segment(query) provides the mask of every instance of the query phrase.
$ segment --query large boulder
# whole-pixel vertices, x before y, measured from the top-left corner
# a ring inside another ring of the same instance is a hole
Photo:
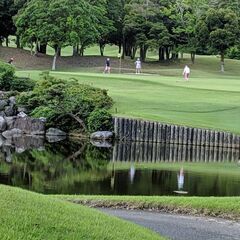
[[[28,117],[18,117],[13,121],[11,129],[12,128],[17,128],[23,131],[24,134],[37,135],[44,135],[45,133],[45,122],[39,119],[32,118]]]
[[[66,136],[61,135],[61,136],[46,135],[46,138],[49,143],[54,143],[62,141],[66,139]]]
[[[8,130],[3,132],[2,135],[4,138],[8,139],[12,139],[14,137],[21,136],[23,133],[23,131],[19,129],[15,128],[14,129]]]
[[[16,97],[12,96],[9,98],[9,105],[13,107],[14,106],[16,105]]]
[[[5,117],[5,118],[7,125],[7,129],[13,129],[14,128],[13,125],[17,117],[15,116],[11,117]]]
[[[1,132],[5,131],[7,127],[7,123],[5,119],[1,116],[0,117],[0,132]]]
[[[114,136],[113,132],[107,131],[97,131],[99,132],[95,132],[91,134],[90,138],[94,140],[112,140]]]
[[[104,140],[92,140],[90,141],[92,145],[97,147],[100,148],[111,148],[112,147],[112,143],[108,141]]]
[[[46,136],[66,136],[67,134],[61,130],[56,128],[49,128],[46,133]]]
[[[0,100],[0,111],[6,110],[5,109],[5,108],[8,104],[6,100]]]
[[[4,111],[6,115],[6,116],[10,117],[8,116],[12,116],[16,115],[16,111],[15,106],[6,106]]]

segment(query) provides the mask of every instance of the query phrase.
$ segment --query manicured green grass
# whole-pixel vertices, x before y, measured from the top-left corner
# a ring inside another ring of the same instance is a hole
[[[111,207],[137,209],[143,209],[160,210],[169,212],[190,214],[192,215],[196,215],[217,216],[232,219],[240,219],[240,197],[179,197],[157,196],[95,196],[77,195],[73,196],[61,195],[56,195],[55,197],[60,199],[67,200],[72,202],[84,204],[97,207]]]
[[[240,164],[236,163],[222,162],[203,162],[199,163],[195,162],[190,163],[188,162],[173,162],[165,163],[167,162],[151,163],[140,163],[136,162],[132,163],[126,162],[112,162],[108,164],[108,169],[111,170],[114,168],[116,170],[125,170],[130,169],[131,165],[135,167],[135,169],[139,169],[144,170],[144,169],[153,170],[160,170],[179,171],[182,167],[185,171],[190,172],[194,172],[208,174],[215,174],[228,175],[235,176],[239,178],[240,178]]]
[[[226,62],[227,72],[223,74],[217,71],[219,58],[213,57],[200,57],[197,61],[196,65],[192,67],[192,74],[190,82],[184,82],[181,75],[182,69],[181,65],[163,66],[154,64],[147,67],[147,71],[154,70],[158,74],[150,75],[141,75],[139,76],[127,74],[123,75],[117,74],[105,75],[101,73],[91,73],[91,69],[87,72],[81,72],[82,70],[71,72],[54,72],[53,75],[66,79],[75,78],[79,80],[79,82],[88,84],[102,88],[108,89],[115,102],[112,113],[118,116],[147,119],[159,121],[167,123],[229,131],[237,133],[240,133],[240,126],[239,122],[240,116],[240,61],[234,61],[230,60]],[[35,79],[39,78],[39,71],[20,71],[16,74],[20,76],[29,76]]]
[[[89,240],[110,239],[114,240],[117,239],[121,240],[126,239],[136,240],[143,239],[147,239],[151,240],[156,239],[163,239],[158,235],[146,229],[124,221],[106,215],[96,210],[89,209],[85,207],[62,201],[58,199],[9,187],[0,185],[0,213],[0,239],[7,240],[18,240],[22,239],[26,240],[45,239],[49,240],[54,239],[62,239],[66,240],[70,239]]]

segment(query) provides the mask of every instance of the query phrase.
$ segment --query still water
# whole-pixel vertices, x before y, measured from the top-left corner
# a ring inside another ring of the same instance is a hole
[[[102,194],[125,195],[176,195],[197,196],[240,196],[240,167],[238,163],[239,159],[239,150],[229,149],[218,149],[202,147],[198,147],[166,145],[150,145],[134,143],[129,144],[115,144],[115,146],[108,148],[99,148],[89,143],[78,141],[74,141],[64,140],[60,142],[54,143],[49,142],[42,138],[24,137],[25,138],[13,139],[11,143],[1,142],[0,155],[0,184],[3,184],[15,186],[46,194]],[[177,163],[182,162],[202,163],[203,167],[197,171],[187,170],[180,166],[171,170],[156,170],[152,164],[153,162],[167,163],[171,166]],[[208,164],[216,164],[216,166],[223,160],[228,162],[228,166],[233,166],[234,172],[205,171],[208,169]],[[144,162],[145,166],[151,164],[150,168],[139,170],[134,167],[134,162]],[[119,162],[130,162],[123,170],[119,170]]]

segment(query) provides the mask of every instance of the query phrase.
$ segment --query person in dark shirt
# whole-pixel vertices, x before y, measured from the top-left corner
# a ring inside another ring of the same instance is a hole
[[[110,60],[111,59],[107,58],[105,66],[104,73],[106,73],[110,74],[111,69],[110,64]]]

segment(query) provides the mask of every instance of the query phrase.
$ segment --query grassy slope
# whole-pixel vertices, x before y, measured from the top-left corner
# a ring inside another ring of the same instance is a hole
[[[61,195],[57,195],[54,197],[61,199],[70,201],[75,203],[79,203],[96,207],[111,207],[133,209],[143,209],[160,210],[168,212],[179,213],[183,213],[187,214],[196,215],[217,216],[230,219],[235,219],[240,220],[240,197],[179,197],[157,196],[95,196],[77,195],[73,196]]]
[[[240,133],[240,126],[239,122],[240,116],[240,77],[236,76],[240,73],[240,62],[236,61],[229,61],[227,65],[233,69],[229,72],[227,72],[223,75],[209,67],[211,61],[213,61],[212,66],[217,67],[217,58],[201,57],[193,68],[191,80],[189,83],[181,82],[181,69],[175,66],[169,67],[165,67],[161,66],[159,71],[154,64],[154,69],[160,74],[139,76],[131,75],[123,75],[113,74],[109,76],[101,74],[81,72],[55,72],[54,75],[67,79],[73,77],[77,79],[81,82],[108,89],[115,102],[112,112],[115,114],[115,109],[117,109],[116,115],[147,119],[190,126],[218,129]],[[22,71],[17,73],[20,76],[30,76],[38,80],[38,71]]]
[[[85,207],[76,205],[46,196],[0,185],[0,213],[0,239],[8,240],[26,239],[24,240],[45,239],[62,239],[66,240],[70,239],[93,240],[106,239],[129,239],[133,240],[146,239],[162,239],[158,235],[153,233],[148,230],[115,218],[107,216],[95,210],[92,210]]]

